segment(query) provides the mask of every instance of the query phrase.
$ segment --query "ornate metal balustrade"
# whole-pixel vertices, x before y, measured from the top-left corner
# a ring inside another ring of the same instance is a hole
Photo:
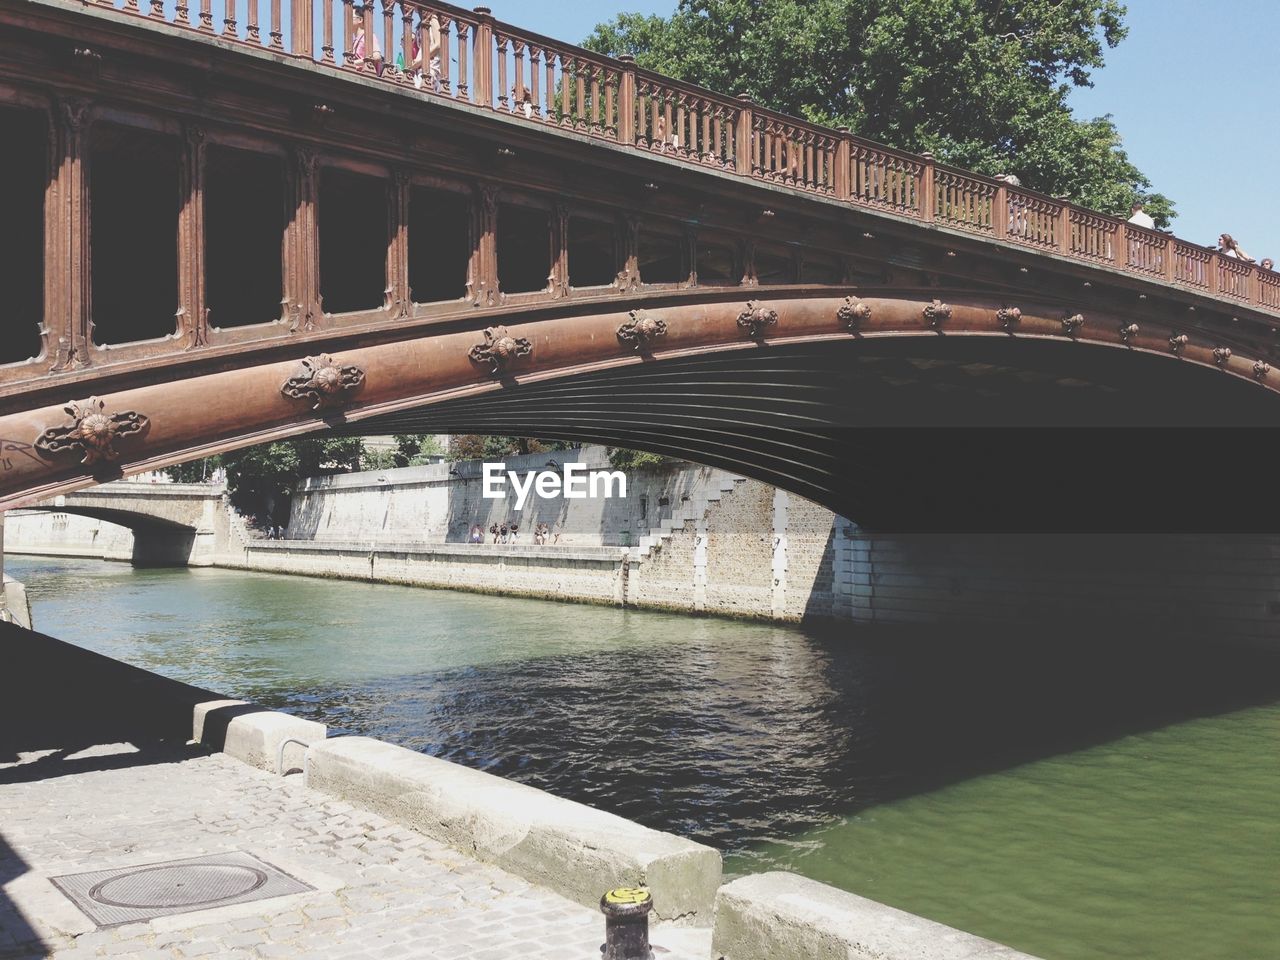
[[[637,68],[630,58],[613,59],[500,22],[483,6],[470,11],[449,4],[410,0],[203,0],[197,11],[179,0],[170,18],[160,0],[97,0],[97,6],[254,46],[421,90],[424,96],[460,100],[535,123],[566,128],[693,164],[705,165],[976,234],[1002,239],[1066,257],[1172,283],[1277,314],[1275,275],[1207,249],[990,178],[937,165],[927,156],[914,156],[729,97]]]

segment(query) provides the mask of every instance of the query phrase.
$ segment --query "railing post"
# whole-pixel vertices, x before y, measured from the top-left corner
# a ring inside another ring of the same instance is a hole
[[[623,66],[620,76],[618,99],[618,111],[617,138],[619,142],[629,145],[635,145],[636,95],[636,81],[635,58],[629,54],[624,54],[619,59]]]
[[[1070,255],[1071,251],[1071,220],[1069,207],[1064,197],[1054,197],[1059,203],[1057,215],[1059,221],[1056,236],[1056,248],[1061,254]]]
[[[920,185],[921,196],[920,201],[920,212],[922,220],[926,222],[933,222],[936,217],[935,160],[931,153],[925,152],[922,156],[924,162],[921,170]]]
[[[1220,266],[1219,259],[1221,255],[1215,251],[1210,253],[1208,264],[1208,274],[1207,281],[1209,292],[1213,294],[1219,293],[1220,289]]]
[[[475,102],[487,108],[493,108],[493,19],[490,7],[479,6],[473,9],[479,20],[474,31],[474,48],[473,65],[474,73],[473,92]]]
[[[752,146],[754,135],[753,106],[748,94],[739,94],[737,98],[739,103],[735,136],[735,169],[737,173],[748,177],[752,175]]]
[[[839,135],[835,152],[834,190],[836,199],[849,200],[852,194],[851,181],[851,160],[852,152],[851,131],[850,127],[839,127],[838,131]]]
[[[1166,236],[1164,239],[1164,255],[1163,272],[1165,279],[1171,282],[1175,280],[1176,276],[1175,264],[1176,242],[1172,236]]]
[[[992,226],[993,234],[996,239],[1007,239],[1010,223],[1008,185],[1002,181],[997,187],[993,202]]]

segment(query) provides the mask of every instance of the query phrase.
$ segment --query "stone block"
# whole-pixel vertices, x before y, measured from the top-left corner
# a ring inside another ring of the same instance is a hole
[[[993,942],[794,874],[775,872],[744,877],[722,886],[716,898],[712,956],[726,960],[1032,960],[1036,958]]]
[[[232,700],[217,700],[194,705],[192,739],[260,769],[275,773],[301,768],[306,748],[297,744],[285,746],[284,770],[278,769],[280,745],[286,740],[297,739],[309,745],[324,741],[328,730],[324,724],[265,709],[254,704]]]
[[[624,819],[521,784],[369,738],[343,737],[317,744],[307,751],[307,785],[371,811],[586,906],[595,906],[605,891],[618,886],[648,886],[652,892],[658,919],[707,925],[722,871],[719,851],[686,839],[653,830]]]

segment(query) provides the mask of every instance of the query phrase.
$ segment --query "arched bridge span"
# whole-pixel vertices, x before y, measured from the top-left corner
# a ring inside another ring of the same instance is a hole
[[[132,561],[139,566],[200,565],[211,563],[225,545],[229,532],[223,501],[227,489],[221,484],[198,484],[115,482],[94,486],[31,505],[28,509],[40,512],[69,514],[100,520],[127,528],[133,533]]]
[[[1276,394],[1193,344],[1176,349],[1124,330],[1123,319],[1096,313],[1083,324],[1068,324],[1056,305],[1027,302],[1016,318],[1001,304],[946,290],[926,302],[899,292],[862,290],[841,297],[791,289],[745,301],[730,291],[630,311],[536,319],[482,331],[435,326],[416,338],[343,347],[304,364],[286,360],[121,392],[104,414],[147,412],[145,428],[116,438],[120,447],[160,451],[139,463],[147,469],[246,444],[325,429],[364,432],[434,430],[546,435],[636,447],[720,465],[809,497],[869,525],[894,528],[1061,529],[1218,529],[1242,519],[1233,503],[1249,501],[1251,471],[1231,467],[1240,439],[1268,429],[1280,404]],[[51,417],[69,431],[73,418],[53,408],[11,419],[29,434]],[[57,485],[83,483],[72,453]],[[27,455],[33,473],[44,464]]]

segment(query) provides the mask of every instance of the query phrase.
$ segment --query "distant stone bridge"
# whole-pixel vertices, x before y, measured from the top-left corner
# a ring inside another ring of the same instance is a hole
[[[29,507],[31,511],[70,514],[93,518],[126,527],[133,532],[131,561],[137,566],[210,565],[225,551],[229,535],[228,513],[224,501],[227,488],[222,484],[141,483],[124,481],[104,484],[53,498]]]
[[[0,347],[0,509],[27,505],[105,480],[275,439],[322,431],[498,433],[604,443],[689,459],[767,482],[876,529],[1280,530],[1275,424],[1280,420],[1280,275],[1155,231],[642,70],[495,20],[489,12],[422,0],[261,0],[139,5],[138,0],[0,0],[0,194],[10,251],[0,262],[7,317]]]

